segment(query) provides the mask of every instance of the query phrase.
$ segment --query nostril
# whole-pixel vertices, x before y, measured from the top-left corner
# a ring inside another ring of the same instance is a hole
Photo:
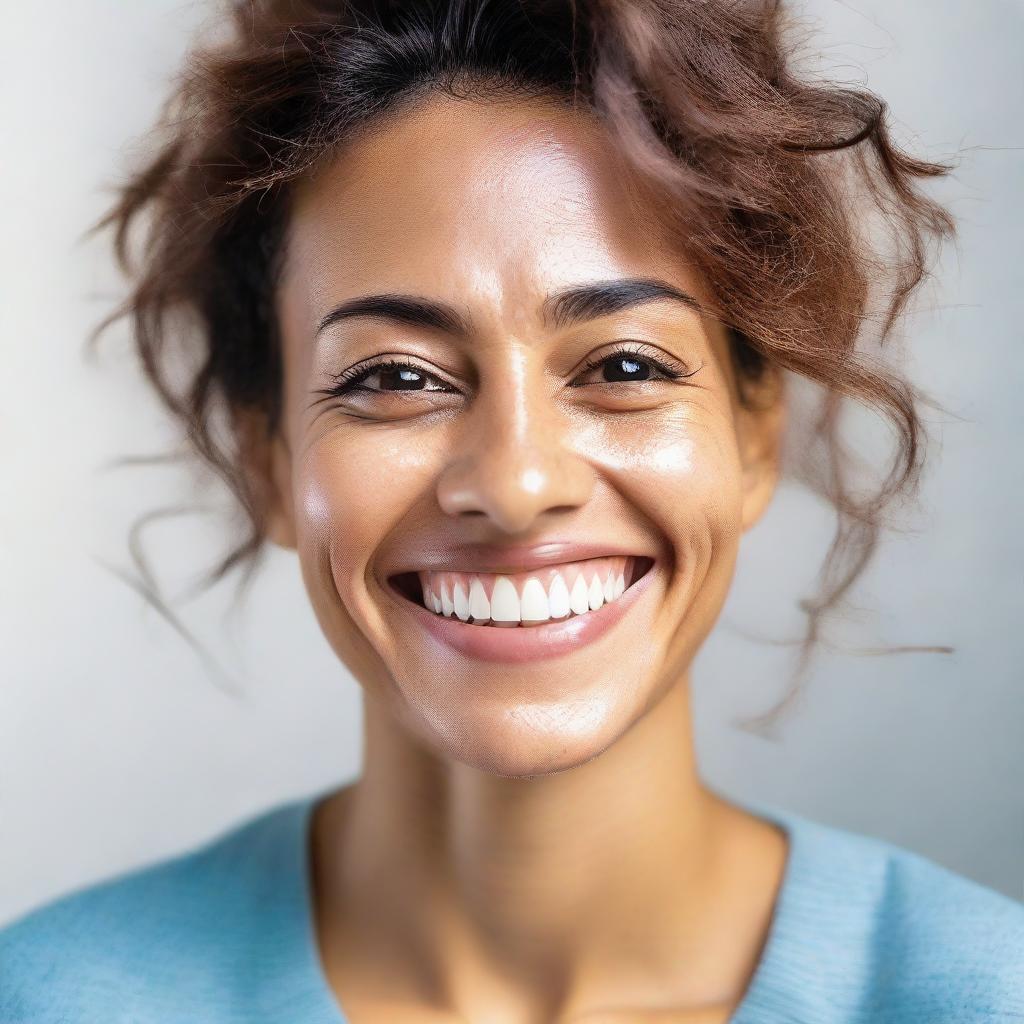
[[[530,528],[540,516],[548,513],[576,511],[588,501],[593,486],[594,470],[576,456],[563,455],[556,436],[541,451],[537,445],[506,442],[489,448],[480,434],[475,442],[481,447],[460,458],[455,458],[444,470],[437,482],[437,502],[446,515],[461,518],[467,516],[487,518],[503,533],[519,534]]]

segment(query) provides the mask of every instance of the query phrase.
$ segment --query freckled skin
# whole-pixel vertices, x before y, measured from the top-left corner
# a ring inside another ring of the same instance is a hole
[[[317,933],[327,977],[353,1024],[384,1019],[485,1020],[500,1006],[510,1021],[570,1021],[602,1010],[602,1021],[648,1020],[639,1007],[670,1006],[673,1021],[724,1021],[744,990],[763,940],[784,861],[785,841],[773,828],[731,806],[703,785],[695,768],[689,716],[689,665],[719,615],[732,578],[740,537],[762,514],[776,482],[782,406],[756,416],[740,409],[723,326],[680,303],[662,299],[561,329],[541,321],[543,296],[565,286],[626,277],[658,277],[714,306],[700,273],[667,245],[653,216],[595,121],[536,100],[482,104],[433,98],[349,147],[297,188],[278,303],[285,349],[285,426],[266,458],[277,490],[269,535],[296,550],[312,604],[328,641],[365,689],[365,752],[362,778],[320,805],[313,823]],[[653,556],[650,585],[619,624],[561,658],[511,665],[484,662],[455,652],[420,629],[387,579],[423,553],[468,544],[534,544],[557,535]],[[453,304],[473,321],[472,337],[364,318],[339,322],[315,336],[321,317],[341,300],[384,291],[421,295]],[[382,353],[403,357],[456,390],[359,393],[318,401],[333,376]],[[584,365],[626,340],[643,343],[692,374],[682,379],[608,383]]]

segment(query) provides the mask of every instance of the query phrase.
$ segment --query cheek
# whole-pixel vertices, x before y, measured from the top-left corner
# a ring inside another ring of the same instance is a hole
[[[303,562],[328,568],[331,585],[353,616],[360,618],[367,612],[363,604],[367,582],[367,567],[376,551],[401,520],[432,488],[436,473],[436,445],[420,441],[401,431],[340,425],[309,444],[297,466],[294,484],[299,501],[297,507],[299,552]],[[319,572],[320,587],[328,583]]]
[[[623,497],[646,516],[674,544],[709,546],[728,543],[741,535],[742,509],[742,479],[739,455],[730,421],[724,416],[696,415],[677,411],[666,415],[614,420],[593,426],[578,439],[589,460],[598,465]]]

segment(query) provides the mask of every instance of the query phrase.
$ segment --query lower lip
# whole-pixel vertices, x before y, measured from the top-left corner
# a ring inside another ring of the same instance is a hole
[[[617,599],[596,610],[545,625],[514,628],[472,625],[455,618],[441,616],[411,601],[401,598],[396,598],[436,640],[464,655],[490,662],[521,663],[561,657],[597,640],[611,629],[623,618],[649,587],[656,568],[656,563]]]

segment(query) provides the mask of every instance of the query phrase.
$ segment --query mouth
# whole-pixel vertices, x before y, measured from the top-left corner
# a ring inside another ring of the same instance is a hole
[[[548,565],[522,572],[483,572],[433,569],[398,573],[388,580],[391,590],[431,633],[467,653],[498,660],[524,660],[565,652],[603,633],[622,617],[648,579],[655,560],[641,555],[616,555]]]
[[[654,564],[653,559],[643,556],[608,556],[555,564],[525,572],[507,573],[425,570],[399,574],[388,579],[392,589],[401,597],[437,617],[476,627],[510,629],[532,629],[592,616],[607,605],[615,604],[646,576]]]
[[[648,556],[599,556],[536,567],[526,571],[508,573],[473,571],[423,570],[406,572],[388,577],[389,590],[413,631],[402,630],[414,645],[416,636],[473,660],[518,664],[568,656],[597,641],[628,616],[636,620],[635,610],[647,593],[656,593],[657,562]],[[647,602],[651,615],[657,607]]]

